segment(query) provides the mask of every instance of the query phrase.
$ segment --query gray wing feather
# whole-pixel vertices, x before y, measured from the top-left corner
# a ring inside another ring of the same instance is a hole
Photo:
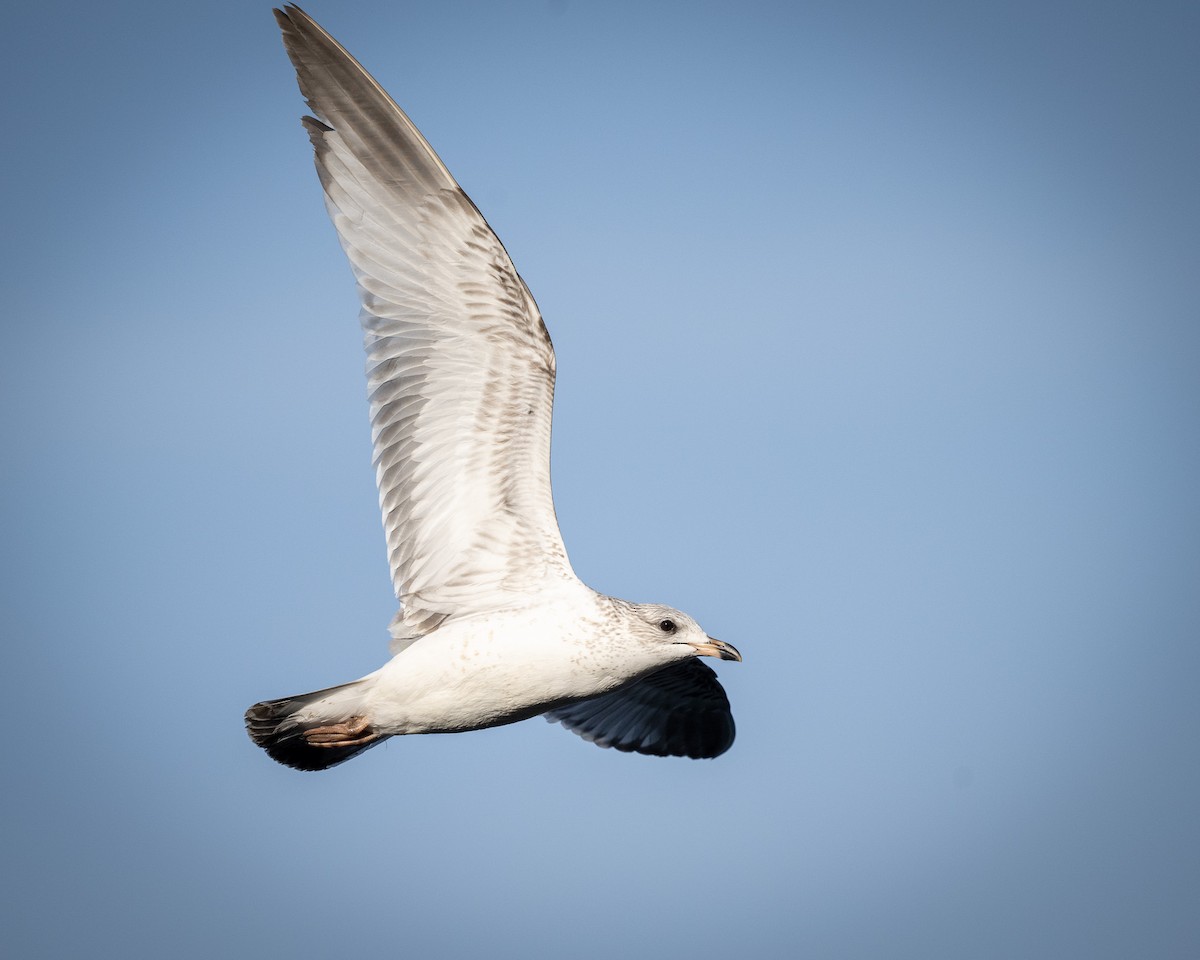
[[[555,517],[550,486],[549,455],[555,364],[553,348],[535,302],[497,237],[409,118],[354,58],[300,9],[290,6],[275,12],[302,91],[315,117],[304,117],[330,214],[357,279],[362,302],[375,464],[394,587],[403,607],[392,630],[401,647],[448,618],[500,608],[514,595],[532,593],[551,580],[574,580]]]
[[[546,719],[558,723],[599,746],[657,756],[685,756],[693,758],[713,758],[727,751],[735,739],[735,726],[728,699],[714,671],[699,660],[691,659],[646,676],[619,690],[547,712]]]

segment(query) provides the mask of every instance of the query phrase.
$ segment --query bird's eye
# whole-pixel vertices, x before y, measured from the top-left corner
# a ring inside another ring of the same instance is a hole
[[[677,629],[674,621],[668,618],[660,621],[659,626],[664,633],[673,634]]]

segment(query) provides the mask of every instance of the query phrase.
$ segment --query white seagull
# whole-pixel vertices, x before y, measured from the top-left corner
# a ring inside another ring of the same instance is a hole
[[[601,746],[659,756],[715,757],[731,747],[735,731],[728,700],[713,671],[698,656],[742,660],[734,646],[709,637],[692,617],[664,605],[633,603],[596,593],[574,576],[553,509],[549,463],[555,355],[537,306],[499,239],[409,118],[351,55],[297,6],[274,11],[312,116],[303,117],[332,219],[356,277],[362,302],[375,465],[393,583],[402,607],[390,625],[392,660],[362,679],[316,692],[255,704],[244,715],[249,734],[274,760],[304,771],[334,766],[395,735],[470,731],[543,715]]]

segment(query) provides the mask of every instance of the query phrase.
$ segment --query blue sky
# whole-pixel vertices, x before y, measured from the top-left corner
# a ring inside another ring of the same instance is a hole
[[[1200,224],[1197,8],[1174,3],[307,4],[408,111],[500,235],[538,300],[559,352],[554,465],[557,513],[578,574],[602,592],[678,605],[746,656],[719,668],[739,722],[738,743],[716,762],[663,761],[601,751],[540,720],[470,735],[402,739],[322,776],[272,765],[240,729],[247,704],[360,676],[382,662],[393,605],[375,502],[355,290],[324,209],[299,117],[304,109],[267,4],[114,2],[7,10],[4,313],[0,348],[7,768],[1,824],[8,884],[0,943],[11,956],[345,956],[350,952],[456,957],[1184,958],[1200,946],[1200,646]]]

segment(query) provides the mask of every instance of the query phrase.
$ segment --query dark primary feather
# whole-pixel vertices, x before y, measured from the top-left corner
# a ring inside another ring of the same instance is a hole
[[[299,86],[314,114],[331,129],[337,129],[372,173],[384,184],[399,177],[429,189],[459,188],[452,176],[410,120],[383,89],[339,43],[297,6],[288,5],[274,11],[288,52],[296,69]]]
[[[698,659],[691,659],[646,676],[617,691],[550,711],[544,716],[599,746],[656,756],[684,756],[697,759],[716,757],[729,749],[735,739],[735,727],[728,699],[714,671]]]

